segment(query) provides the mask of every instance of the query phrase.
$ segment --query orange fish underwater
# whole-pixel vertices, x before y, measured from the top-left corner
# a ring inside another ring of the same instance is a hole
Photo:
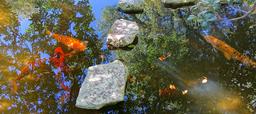
[[[66,36],[53,33],[47,30],[46,29],[46,34],[51,36],[57,40],[58,41],[62,43],[72,49],[78,51],[84,51],[86,50],[88,41],[85,41],[83,42],[79,40],[69,36]]]
[[[38,68],[43,67],[43,63],[45,63],[45,59],[37,59],[32,61],[31,61],[24,65],[20,70],[21,72],[16,79],[16,80],[20,80],[26,76],[36,68]]]
[[[54,66],[57,67],[63,67],[64,65],[65,55],[61,47],[57,47],[56,49],[55,47],[54,53],[54,57],[52,57],[51,56],[50,61],[53,62]]]
[[[169,51],[166,55],[163,55],[159,57],[160,62],[161,61],[165,61],[169,56],[170,58],[171,54]]]
[[[176,86],[172,84],[168,87],[159,89],[159,96],[169,96],[175,93],[176,89]]]
[[[232,59],[237,60],[248,66],[250,66],[254,68],[256,68],[256,62],[252,60],[248,57],[244,55],[243,55],[229,45],[215,37],[210,35],[206,35],[208,36],[204,36],[204,39],[209,43],[215,48],[222,52],[224,55],[228,60]]]

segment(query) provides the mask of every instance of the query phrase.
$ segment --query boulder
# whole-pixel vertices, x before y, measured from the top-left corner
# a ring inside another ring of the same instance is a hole
[[[197,0],[161,0],[161,1],[164,5],[166,8],[170,8],[174,9],[190,6],[192,6],[196,4]]]
[[[122,19],[118,20],[116,20],[112,26],[109,33],[107,37],[107,42],[108,46],[111,46],[119,48],[121,47],[125,47],[129,45],[134,43],[136,37],[139,32],[139,28],[137,23],[135,22],[130,21]]]
[[[130,14],[138,14],[143,12],[143,7],[142,5],[144,4],[144,0],[119,0],[118,9],[125,13]]]
[[[115,61],[108,64],[100,65],[93,66],[88,68],[88,73],[80,89],[78,97],[76,101],[76,107],[87,109],[99,109],[107,105],[112,105],[124,100],[125,88],[126,83],[128,74],[127,69],[124,64],[120,61],[119,60],[115,60]]]

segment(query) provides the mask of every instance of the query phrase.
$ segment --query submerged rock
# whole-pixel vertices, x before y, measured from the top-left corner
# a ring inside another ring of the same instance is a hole
[[[196,4],[197,0],[161,0],[161,1],[164,5],[165,7],[175,9],[184,7],[188,6],[192,6]]]
[[[131,44],[136,45],[136,41],[137,42],[135,39],[137,35],[139,32],[139,28],[136,22],[128,21],[129,20],[119,19],[121,20],[116,20],[112,26],[109,33],[107,37],[107,43],[110,49],[111,49],[111,47],[119,48],[129,46]]]
[[[109,105],[117,103],[124,100],[125,88],[126,83],[128,74],[125,66],[121,61],[117,60],[113,62],[108,64],[100,65],[93,66],[88,68],[88,73],[80,89],[78,97],[76,101],[76,107],[88,109],[99,109],[107,105]]]
[[[108,49],[111,50],[122,50],[129,51],[133,49],[136,45],[138,42],[138,37],[135,37],[134,42],[133,40],[132,44],[127,45],[129,46],[121,47],[115,47],[111,45],[108,44]]]
[[[118,5],[118,9],[125,13],[130,14],[135,14],[142,13],[143,11],[143,6],[142,6],[144,2],[144,0],[120,0]]]

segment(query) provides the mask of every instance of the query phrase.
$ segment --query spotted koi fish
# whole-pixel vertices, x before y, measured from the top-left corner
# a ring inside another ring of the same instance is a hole
[[[59,42],[60,42],[72,49],[78,51],[85,51],[87,47],[88,41],[85,41],[83,42],[75,38],[68,36],[58,34],[50,32],[51,31],[46,30],[46,34],[51,36]]]
[[[243,55],[229,45],[215,37],[210,35],[206,35],[208,36],[204,36],[204,39],[209,43],[215,48],[223,53],[226,59],[230,60],[231,59],[237,60],[248,66],[252,66],[250,67],[256,68],[256,62],[252,60],[247,56]]]

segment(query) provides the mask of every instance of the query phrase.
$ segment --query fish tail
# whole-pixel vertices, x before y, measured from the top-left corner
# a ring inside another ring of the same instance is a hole
[[[242,61],[243,61],[243,63],[255,69],[256,69],[256,62],[251,59],[250,58],[245,56]]]

